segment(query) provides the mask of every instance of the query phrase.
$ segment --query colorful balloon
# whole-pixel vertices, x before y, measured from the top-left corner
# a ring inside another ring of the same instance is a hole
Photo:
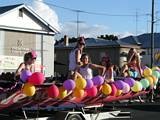
[[[112,91],[110,95],[113,96],[115,96],[117,92],[117,89],[115,85],[113,84],[111,84]]]
[[[36,85],[40,85],[44,83],[45,78],[43,73],[39,72],[36,72],[34,73],[29,77],[28,82],[31,84]]]
[[[75,82],[76,84],[76,88],[80,89],[84,89],[86,87],[87,83],[85,79],[78,77]]]
[[[142,89],[143,88],[141,83],[138,81],[137,80],[132,88],[131,86],[131,90],[134,92],[140,92]]]
[[[110,95],[112,91],[112,89],[110,85],[109,84],[105,84],[103,85],[102,86],[102,93],[106,95]]]
[[[86,90],[87,92],[87,96],[91,97],[95,97],[96,96],[98,91],[96,86],[94,86],[91,88]]]
[[[149,81],[146,79],[141,79],[140,82],[142,85],[144,89],[145,87],[145,89],[149,87],[150,85]]]
[[[158,71],[154,71],[153,70],[152,75],[158,78],[159,80],[160,76],[160,73]]]
[[[125,83],[123,90],[122,88],[122,93],[126,93],[125,94],[129,92],[130,91],[130,87],[129,84]]]
[[[143,72],[144,70],[145,69],[150,67],[144,66],[142,68]]]
[[[147,77],[151,75],[152,75],[152,70],[150,68],[146,68],[145,70],[144,68],[143,74],[146,78]]]
[[[151,76],[153,80],[153,84],[156,85],[158,82],[158,78],[152,75],[153,76]]]
[[[59,90],[57,86],[55,85],[51,85],[48,89],[48,96],[52,98],[54,98],[58,97],[59,93]]]
[[[98,75],[98,76],[93,77],[92,80],[95,86],[96,84],[98,86],[103,84],[104,82],[104,77]]]
[[[74,89],[76,85],[75,86],[75,81],[70,79],[68,80],[67,80],[63,83],[63,87],[68,91],[73,90]]]
[[[76,89],[78,88],[74,89],[73,94],[74,97],[81,98],[84,96],[84,90],[80,89]]]
[[[62,99],[66,97],[67,95],[67,91],[63,86],[59,88],[59,94],[58,98]]]
[[[154,84],[153,78],[150,76],[146,77],[146,78],[149,82],[151,86]]]
[[[122,90],[124,86],[125,82],[122,81],[122,80],[118,80],[114,82],[115,85],[117,89]]]
[[[23,93],[27,96],[33,96],[35,94],[36,90],[35,86],[29,83],[25,83],[23,87]]]
[[[31,70],[23,70],[20,75],[20,79],[24,82],[26,82],[28,79],[32,74],[30,71]]]
[[[89,89],[93,87],[93,81],[90,79],[86,79],[87,84],[85,89]]]
[[[126,83],[131,87],[133,87],[135,82],[136,81],[132,78],[128,77],[129,78],[125,78],[124,81]]]
[[[122,90],[117,90],[116,96],[120,96],[122,94]]]
[[[152,71],[160,70],[160,68],[158,66],[154,66],[153,68],[152,66]]]

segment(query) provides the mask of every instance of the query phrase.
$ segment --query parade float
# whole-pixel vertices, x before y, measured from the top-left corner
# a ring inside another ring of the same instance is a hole
[[[130,71],[130,77],[116,79],[113,83],[106,83],[102,76],[96,76],[89,80],[84,79],[79,77],[75,81],[71,79],[66,80],[62,83],[46,83],[44,75],[40,72],[36,72],[32,74],[31,72],[26,70],[21,73],[20,77],[21,81],[16,81],[12,83],[9,87],[0,87],[0,109],[1,113],[8,111],[12,112],[20,109],[33,111],[37,110],[52,111],[61,111],[80,108],[86,108],[92,106],[103,106],[103,105],[114,101],[118,101],[132,98],[146,94],[157,85],[158,81],[160,78],[160,71],[159,67],[154,67],[151,69],[147,67],[143,67],[143,78],[137,78],[137,73]],[[1,79],[1,84],[4,84]],[[7,84],[7,80],[6,82],[5,84]]]

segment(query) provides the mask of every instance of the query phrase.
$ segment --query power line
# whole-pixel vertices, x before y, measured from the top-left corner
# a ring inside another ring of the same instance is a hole
[[[76,9],[69,8],[61,6],[46,2],[37,0],[32,0],[35,1],[40,2],[48,5],[51,6],[59,8],[73,12],[79,13],[83,13],[93,15],[106,16],[121,17],[134,17],[137,15],[133,14],[111,14],[107,13],[93,12],[87,11]],[[145,16],[148,14],[139,14],[139,16]]]

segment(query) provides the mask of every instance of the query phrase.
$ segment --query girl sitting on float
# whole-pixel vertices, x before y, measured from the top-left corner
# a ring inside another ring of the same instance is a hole
[[[101,65],[105,67],[106,69],[104,76],[105,80],[105,82],[110,83],[110,82],[114,82],[114,69],[113,71],[114,65],[112,65],[111,61],[110,63],[110,58],[103,57],[101,63]]]
[[[137,52],[134,48],[131,48],[128,53],[127,60],[127,64],[122,67],[122,69],[121,73],[123,77],[128,77],[128,76],[132,77],[130,73],[131,73],[131,72],[136,74],[138,72],[140,78],[142,77],[141,63],[139,54]],[[134,77],[137,77],[138,75],[134,75]]]
[[[24,70],[29,70],[30,72],[34,72],[34,69],[33,64],[35,63],[37,55],[35,51],[30,52],[26,53],[24,55],[24,62],[21,63],[16,71],[15,76],[17,76],[15,77],[20,76],[21,72]]]
[[[90,55],[84,54],[83,54],[81,58],[82,66],[78,67],[75,72],[75,79],[78,77],[83,77],[85,79],[92,79],[93,77],[93,70],[95,69],[100,71],[99,75],[100,74],[102,77],[104,75],[105,71],[105,67],[104,67],[100,65],[90,63],[89,56]]]

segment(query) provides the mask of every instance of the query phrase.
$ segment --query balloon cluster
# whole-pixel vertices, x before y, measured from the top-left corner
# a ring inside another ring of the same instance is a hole
[[[33,96],[35,94],[36,90],[35,85],[39,85],[43,84],[43,83],[45,79],[44,74],[40,72],[36,72],[32,74],[29,70],[23,70],[20,76],[20,79],[25,83],[23,87],[23,90],[22,90],[25,95],[28,96]]]
[[[94,97],[99,93],[101,93],[108,96],[119,96],[123,94],[126,94],[130,92],[139,92],[148,88],[153,88],[153,86],[155,86],[160,78],[160,70],[158,67],[154,67],[151,69],[147,67],[146,66],[143,70],[143,74],[144,78],[143,77],[140,81],[136,81],[134,78],[130,77],[125,78],[122,80],[117,80],[111,83],[106,83],[104,82],[104,78],[101,76],[96,76],[91,79],[85,79],[81,77],[78,77],[75,81],[71,79],[66,80],[64,81],[63,86],[59,87],[59,88],[55,85],[54,84],[50,86],[47,90],[48,94],[49,97],[53,98],[57,98],[62,99],[69,95],[68,94],[69,92],[72,93],[72,96],[78,98],[82,98],[86,96],[93,97]],[[37,73],[37,72],[32,74],[28,71],[24,71],[23,73],[22,71],[21,79],[26,82],[23,88],[23,92],[28,96],[32,96],[34,95],[36,90],[34,86],[35,85],[39,85],[43,83],[44,81],[44,75],[41,73]]]
[[[157,84],[159,78],[160,80],[160,70],[158,67],[154,67],[151,69],[147,67],[145,67],[143,71],[143,74],[144,78],[140,79],[142,80],[137,81],[133,78],[137,77],[136,71],[134,77],[128,77],[122,80],[117,80],[114,82],[110,83],[106,83],[104,82],[104,78],[101,76],[97,76],[93,78],[90,80],[88,79],[86,80],[82,78],[77,78],[75,81],[71,80],[66,80],[63,84],[64,89],[65,89],[68,91],[73,91],[73,96],[79,98],[81,98],[87,95],[87,96],[91,97],[95,97],[99,91],[105,95],[110,96],[119,96],[122,94],[126,94],[130,92],[139,92],[146,89],[150,87],[151,88]]]

